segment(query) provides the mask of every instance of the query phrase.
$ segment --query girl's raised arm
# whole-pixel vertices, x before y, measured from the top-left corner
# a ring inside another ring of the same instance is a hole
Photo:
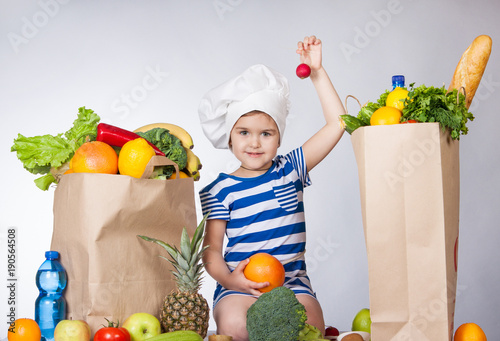
[[[316,89],[322,108],[326,123],[322,128],[303,144],[303,148],[308,172],[313,168],[327,156],[339,141],[344,131],[339,124],[339,115],[345,114],[345,109],[327,73],[322,65],[322,44],[320,40],[314,36],[311,36],[298,43],[297,53],[301,55],[300,60],[311,67],[311,79]]]

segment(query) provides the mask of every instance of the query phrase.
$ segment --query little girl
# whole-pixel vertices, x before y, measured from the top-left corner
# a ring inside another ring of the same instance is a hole
[[[297,52],[301,61],[311,67],[311,78],[319,97],[326,123],[323,127],[300,147],[283,156],[277,156],[277,150],[282,140],[289,108],[289,93],[288,82],[284,76],[262,65],[252,66],[242,74],[210,91],[203,98],[198,109],[204,133],[216,148],[229,148],[242,165],[231,174],[221,173],[217,179],[200,191],[203,214],[210,212],[206,225],[204,244],[210,246],[203,255],[207,272],[218,282],[214,297],[214,316],[218,334],[231,335],[234,340],[248,340],[246,325],[246,312],[261,293],[259,289],[268,286],[268,282],[258,283],[246,279],[243,272],[250,256],[258,252],[266,252],[273,255],[285,264],[286,277],[284,285],[294,291],[299,301],[305,306],[308,318],[307,323],[316,326],[322,332],[325,328],[322,310],[307,275],[305,259],[305,223],[303,199],[303,188],[311,184],[308,172],[327,156],[340,139],[344,131],[339,125],[338,116],[346,112],[322,64],[322,45],[320,40],[311,35],[298,44]],[[225,235],[228,239],[227,245],[223,246]]]

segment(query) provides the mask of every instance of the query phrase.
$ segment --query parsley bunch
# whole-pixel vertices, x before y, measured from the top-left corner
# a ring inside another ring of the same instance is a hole
[[[432,87],[427,87],[424,85],[414,88],[414,83],[412,83],[409,90],[408,97],[405,101],[405,106],[402,112],[403,120],[416,120],[419,122],[439,122],[443,130],[450,129],[451,138],[458,140],[461,135],[466,135],[468,132],[466,125],[469,120],[472,121],[474,118],[473,114],[469,112],[465,104],[465,96],[456,89],[448,93],[444,86],[440,88]]]

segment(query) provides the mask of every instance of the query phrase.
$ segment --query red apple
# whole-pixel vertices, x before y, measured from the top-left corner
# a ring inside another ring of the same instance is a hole
[[[91,331],[89,326],[86,321],[80,320],[61,320],[56,326],[54,332],[54,341],[89,341],[91,337]]]
[[[325,336],[339,336],[339,334],[340,334],[338,329],[332,326],[328,326],[325,331]]]
[[[296,72],[297,76],[302,79],[309,77],[311,73],[311,69],[308,64],[302,63],[297,67]]]

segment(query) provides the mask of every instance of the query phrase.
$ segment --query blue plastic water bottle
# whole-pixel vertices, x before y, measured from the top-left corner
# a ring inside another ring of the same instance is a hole
[[[405,85],[405,79],[404,75],[394,75],[393,77],[392,75],[392,80],[393,90],[397,87],[403,88]]]
[[[42,337],[42,341],[54,341],[54,329],[58,322],[66,318],[66,302],[62,295],[67,283],[67,277],[65,269],[58,260],[60,254],[56,251],[47,251],[45,254],[46,259],[42,264],[36,274],[36,284],[40,292],[35,304],[35,320],[38,324],[41,330]]]

